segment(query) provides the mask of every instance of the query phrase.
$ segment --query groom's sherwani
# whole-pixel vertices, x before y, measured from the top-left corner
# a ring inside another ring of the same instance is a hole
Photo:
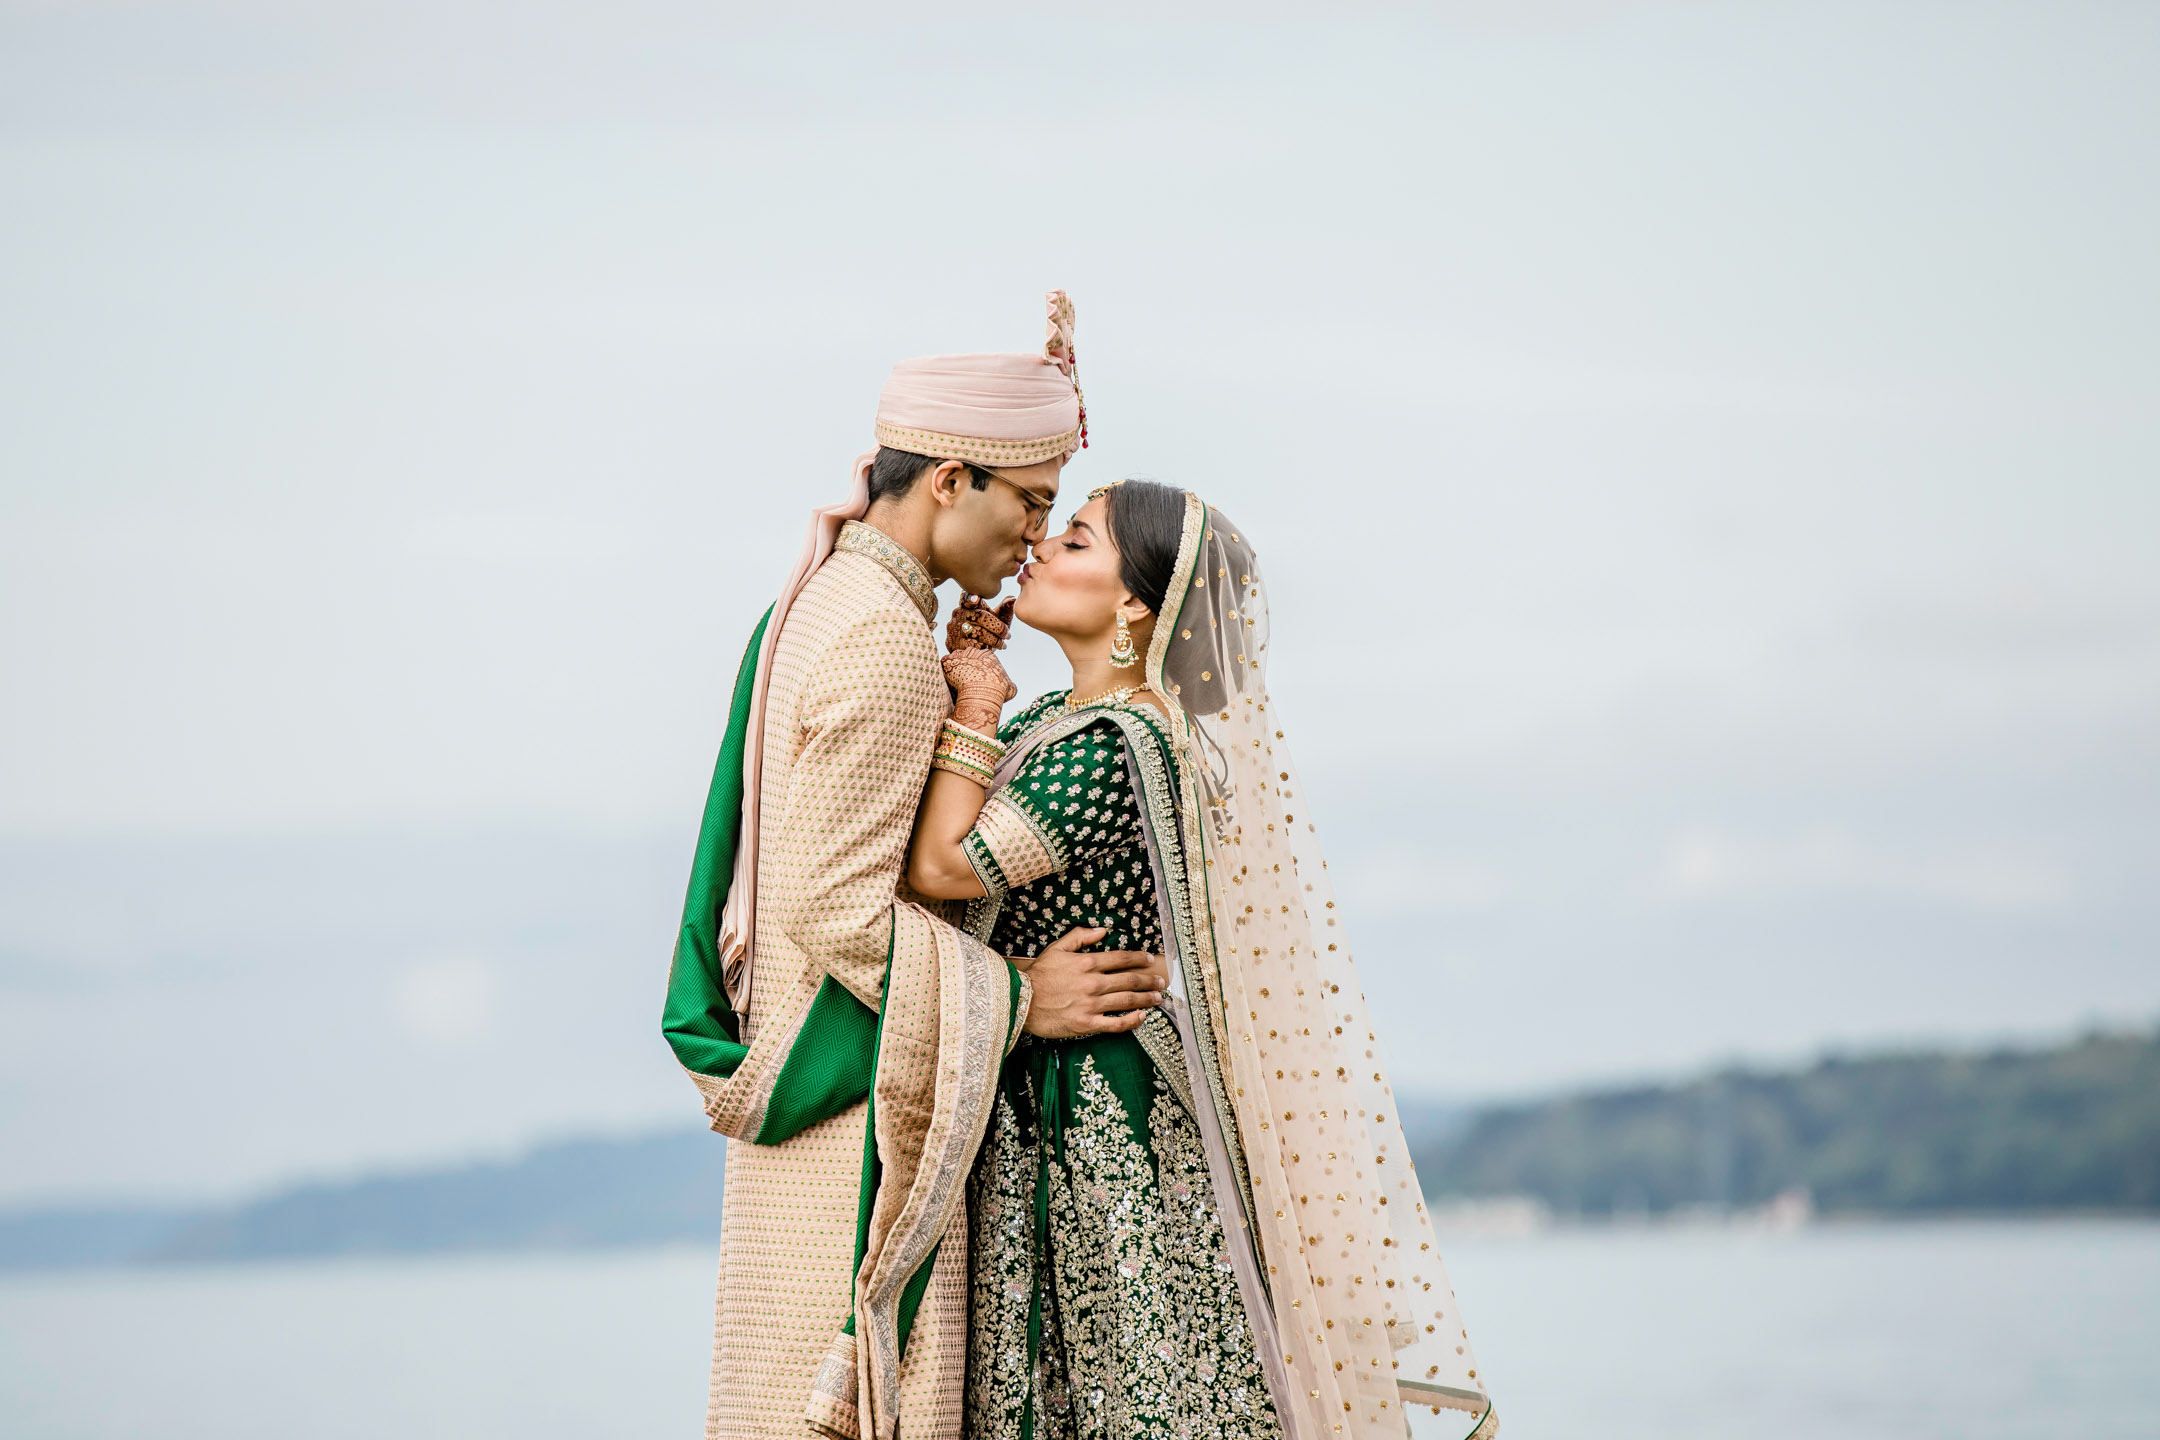
[[[937,608],[927,571],[903,546],[864,523],[872,456],[861,457],[849,501],[816,514],[804,554],[746,660],[705,812],[670,979],[663,1031],[701,1093],[712,1127],[730,1138],[707,1436],[714,1440],[801,1440],[808,1434],[898,1440],[952,1440],[960,1431],[966,1322],[965,1184],[991,1112],[1000,1068],[1027,1013],[1028,982],[998,955],[898,892],[915,815],[950,701],[930,629]],[[1082,442],[1084,417],[1072,371],[1072,307],[1054,291],[1043,355],[945,355],[901,363],[881,393],[875,431],[883,448],[997,468],[1071,456]]]
[[[810,1433],[872,1434],[858,1372],[889,1415],[904,1415],[909,1440],[958,1436],[966,1324],[965,1223],[957,1223],[963,1185],[988,1117],[997,1071],[1025,1013],[1025,980],[968,936],[895,894],[935,743],[950,702],[930,630],[936,607],[927,573],[903,547],[869,526],[851,522],[793,602],[777,634],[766,701],[757,862],[757,908],[745,1054],[730,1077],[695,1073],[715,1129],[730,1136],[707,1435],[718,1440],[798,1440]]]

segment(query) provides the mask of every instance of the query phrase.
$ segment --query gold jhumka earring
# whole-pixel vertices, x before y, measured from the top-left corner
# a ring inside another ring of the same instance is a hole
[[[1117,623],[1108,663],[1114,668],[1123,669],[1130,668],[1138,662],[1139,656],[1126,618],[1120,610],[1117,615]]]

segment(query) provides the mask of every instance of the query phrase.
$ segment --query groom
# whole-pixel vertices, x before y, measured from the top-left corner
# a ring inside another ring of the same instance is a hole
[[[816,514],[799,564],[749,645],[707,805],[670,979],[663,1030],[702,1095],[711,1128],[730,1137],[707,1432],[709,1440],[792,1440],[819,1434],[874,1440],[944,1440],[959,1435],[967,1317],[965,1224],[955,1224],[1003,1059],[1022,1032],[1059,1037],[1133,1028],[1167,985],[1161,959],[1132,953],[1079,954],[1101,932],[1075,931],[1032,962],[1011,963],[898,888],[916,810],[930,765],[995,766],[996,740],[956,728],[932,633],[936,587],[951,578],[968,594],[993,594],[1043,536],[1063,466],[1081,442],[1083,414],[1071,366],[1071,305],[1054,291],[1046,353],[937,356],[897,365],[879,400],[876,453],[858,460],[850,499]]]

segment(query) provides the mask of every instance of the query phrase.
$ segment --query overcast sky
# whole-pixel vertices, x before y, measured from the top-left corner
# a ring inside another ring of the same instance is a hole
[[[1474,1097],[1899,1041],[2046,1035],[2160,1011],[2160,8],[2131,4],[1538,4],[1331,8],[1325,23],[1266,6],[1062,10],[789,7],[787,22],[687,5],[0,6],[0,885],[0,1195],[224,1191],[290,1175],[447,1156],[567,1131],[696,1119],[653,1028],[682,879],[739,646],[791,559],[806,509],[838,495],[895,358],[1039,344],[1043,289],[1072,292],[1093,438],[1067,489],[1138,473],[1196,487],[1257,536],[1276,601],[1275,681],[1403,1087]],[[1024,639],[1014,664],[1029,691],[1058,682],[1055,650]]]

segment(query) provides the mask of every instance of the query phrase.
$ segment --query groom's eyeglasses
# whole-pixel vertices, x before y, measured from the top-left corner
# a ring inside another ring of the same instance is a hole
[[[1035,492],[1006,476],[982,466],[969,465],[970,473],[996,480],[1008,486],[1020,496],[1027,509],[1029,530],[1033,530],[1039,524],[1046,524],[1052,512],[1054,500],[1045,500]]]

